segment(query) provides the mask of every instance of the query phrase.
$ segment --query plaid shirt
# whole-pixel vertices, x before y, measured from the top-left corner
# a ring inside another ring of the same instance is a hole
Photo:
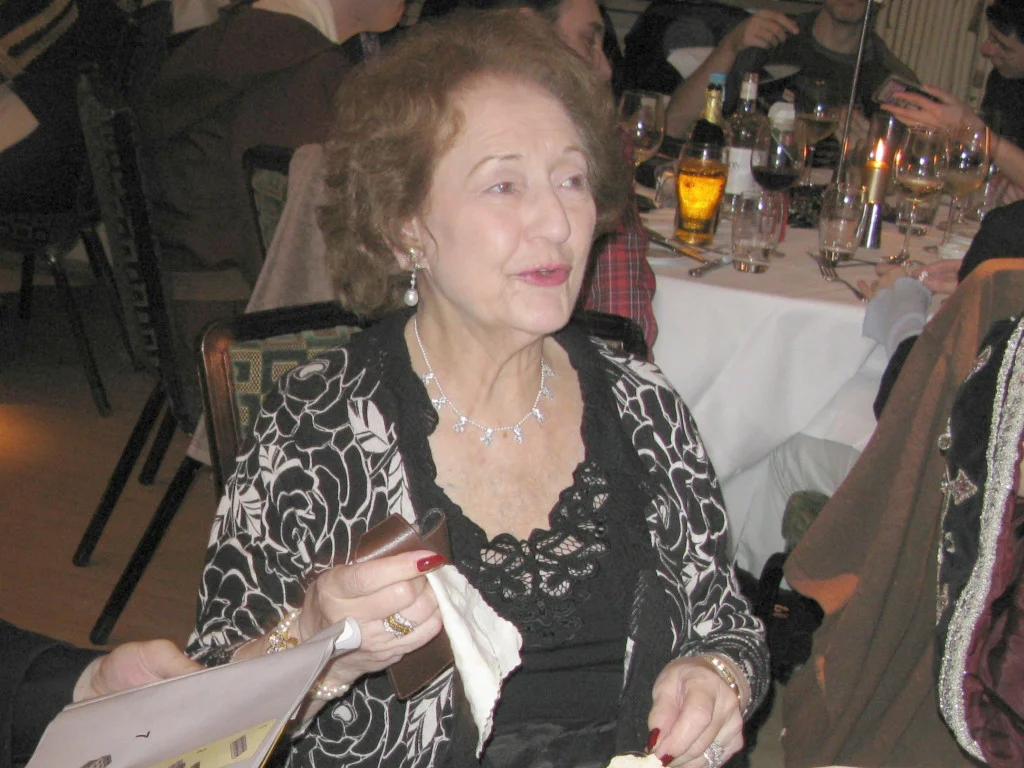
[[[586,308],[627,317],[638,323],[642,330],[649,349],[653,348],[658,329],[652,306],[656,283],[655,275],[646,258],[648,242],[634,197],[630,203],[615,230],[597,241],[591,255],[591,271],[584,292],[584,304]]]

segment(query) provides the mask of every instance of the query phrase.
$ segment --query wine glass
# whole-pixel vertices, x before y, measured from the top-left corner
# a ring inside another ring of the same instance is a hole
[[[938,129],[915,126],[909,130],[895,154],[893,164],[893,180],[911,204],[906,232],[901,250],[898,254],[888,257],[890,263],[903,263],[909,260],[909,241],[914,227],[917,208],[921,202],[942,192],[949,166],[949,144],[946,132]]]
[[[770,192],[780,192],[793,186],[799,179],[805,166],[804,153],[799,143],[794,124],[785,122],[772,124],[765,124],[760,131],[750,156],[751,170],[755,180],[763,190]]]
[[[764,192],[775,197],[778,204],[785,210],[783,192],[793,186],[800,178],[803,172],[805,161],[805,155],[799,143],[794,122],[790,120],[764,124],[759,132],[750,156],[751,172],[755,180]]]
[[[942,243],[946,243],[954,232],[956,226],[964,223],[963,202],[966,196],[981,188],[985,181],[990,160],[990,132],[988,127],[979,121],[961,123],[952,133],[950,137],[949,168],[945,179],[945,188],[951,195],[949,216]]]
[[[798,140],[801,146],[807,148],[807,172],[804,183],[810,185],[813,166],[813,159],[817,144],[832,135],[836,130],[839,119],[839,111],[829,104],[827,84],[825,80],[816,79],[806,84],[800,91],[797,101],[797,122]]]
[[[621,97],[619,107],[620,121],[624,131],[633,142],[633,161],[637,166],[654,156],[660,146],[664,136],[665,110],[665,99],[663,95],[655,92],[638,90],[625,90]]]

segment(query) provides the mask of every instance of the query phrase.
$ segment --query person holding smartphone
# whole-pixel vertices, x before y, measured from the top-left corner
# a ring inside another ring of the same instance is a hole
[[[1024,0],[997,0],[985,10],[990,30],[980,49],[982,55],[991,61],[993,68],[988,78],[979,114],[951,94],[933,86],[922,86],[919,93],[905,90],[895,94],[891,102],[883,104],[884,108],[905,123],[952,129],[965,121],[984,120],[993,131],[990,148],[992,160],[998,168],[1004,189],[999,201],[1006,204],[1024,199]],[[1017,224],[1019,218],[1007,218],[1008,226],[1014,227],[1014,240],[1019,243],[1024,230]]]

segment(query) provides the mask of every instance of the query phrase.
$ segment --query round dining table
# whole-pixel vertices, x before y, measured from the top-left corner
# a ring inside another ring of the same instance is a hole
[[[742,273],[729,264],[694,278],[689,272],[698,262],[653,244],[647,254],[658,281],[653,305],[660,332],[653,349],[654,360],[691,409],[721,484],[729,517],[735,563],[757,574],[770,554],[783,550],[782,517],[789,494],[797,490],[814,490],[831,495],[872,435],[875,423],[872,405],[888,358],[884,347],[861,334],[866,305],[843,283],[826,281],[818,270],[816,230],[788,228],[765,273]],[[854,258],[875,262],[899,251],[902,239],[894,224],[885,224],[879,249],[859,249]],[[934,228],[925,236],[911,238],[911,258],[928,263],[940,257],[924,247],[937,245],[942,234]],[[846,262],[836,272],[850,283],[875,279],[873,264]],[[671,237],[674,210],[658,209],[644,215],[647,227]],[[712,247],[727,253],[731,242],[729,222],[721,222]],[[704,258],[715,259],[721,254],[707,251]]]

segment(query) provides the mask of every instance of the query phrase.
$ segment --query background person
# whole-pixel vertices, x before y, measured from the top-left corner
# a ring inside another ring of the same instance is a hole
[[[506,680],[483,765],[604,765],[614,752],[649,748],[674,766],[719,765],[742,745],[742,714],[756,708],[769,683],[763,631],[737,590],[728,564],[726,518],[718,486],[688,411],[654,366],[612,352],[568,324],[582,283],[593,234],[615,221],[628,190],[628,166],[615,135],[616,115],[605,83],[544,24],[522,13],[469,15],[415,28],[357,82],[342,85],[335,133],[328,145],[328,199],[321,221],[332,256],[339,300],[357,313],[381,315],[406,300],[417,308],[388,314],[345,347],[288,374],[264,402],[252,448],[241,456],[215,520],[190,651],[207,664],[264,653],[272,643],[265,631],[288,614],[286,630],[300,641],[345,615],[360,623],[363,647],[331,664],[307,713],[312,718],[290,743],[290,765],[449,765],[470,763],[476,738],[458,712],[459,683],[450,670],[404,703],[396,698],[383,669],[436,636],[441,626],[434,597],[422,574],[441,563],[424,551],[345,566],[360,533],[394,513],[411,521],[435,508],[446,513],[455,565],[497,613],[516,624],[524,638],[523,665]],[[388,634],[384,619],[407,624],[401,638]]]
[[[405,0],[258,0],[230,5],[214,24],[198,29],[167,58],[149,88],[139,113],[150,184],[154,230],[171,299],[177,357],[187,401],[185,418],[197,419],[202,407],[193,363],[195,338],[210,321],[242,312],[263,263],[257,226],[250,206],[242,160],[244,151],[259,144],[292,147],[325,139],[332,117],[335,90],[365,56],[364,40],[371,51],[376,41],[361,34],[389,30],[401,20]]]
[[[20,766],[27,763],[48,724],[68,704],[190,673],[202,669],[167,640],[126,643],[110,653],[78,648],[20,628],[0,619],[0,766]]]
[[[800,82],[821,79],[827,84],[830,105],[844,108],[848,102],[864,15],[868,10],[869,0],[824,0],[822,10],[809,12],[794,19],[778,12],[765,9],[759,10],[726,34],[706,60],[673,94],[666,113],[667,133],[682,137],[700,114],[710,74],[714,72],[728,72],[725,112],[730,113],[735,107],[743,75],[748,72],[758,72],[767,64],[790,64],[799,67],[799,75],[793,78],[793,88],[798,91]],[[871,96],[887,76],[894,73],[916,81],[914,73],[894,56],[877,34],[871,33],[866,49],[858,90],[858,102],[865,113],[870,114],[872,103]]]

